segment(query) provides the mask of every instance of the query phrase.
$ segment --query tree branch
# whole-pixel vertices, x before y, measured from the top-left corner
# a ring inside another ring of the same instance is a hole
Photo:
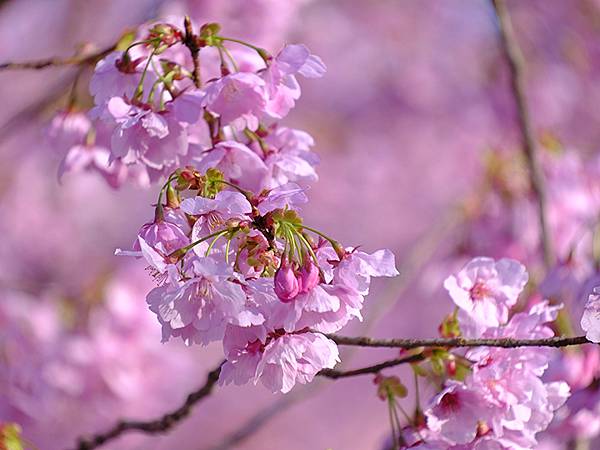
[[[115,50],[116,46],[115,43],[109,47],[99,51],[90,55],[78,55],[66,58],[57,58],[55,57],[36,61],[20,62],[12,62],[0,63],[0,70],[41,70],[49,67],[73,65],[82,65],[93,64],[111,52]]]
[[[537,200],[538,215],[540,230],[540,238],[542,246],[544,261],[547,268],[553,264],[553,250],[547,222],[546,189],[543,174],[536,153],[536,144],[527,105],[525,93],[524,60],[517,42],[510,17],[504,0],[491,0],[498,22],[499,32],[502,48],[510,70],[511,87],[516,105],[523,149],[529,171],[531,186]]]
[[[477,347],[481,346],[506,348],[529,347],[562,347],[590,343],[585,336],[569,337],[555,337],[540,339],[476,339],[454,338],[426,339],[375,339],[367,337],[348,337],[329,334],[324,335],[339,345],[344,345],[364,347],[381,347],[411,349],[423,347]],[[92,450],[112,440],[129,431],[140,431],[149,434],[162,433],[169,430],[180,421],[189,415],[193,407],[204,398],[210,395],[219,378],[221,367],[225,361],[208,374],[205,384],[197,390],[189,394],[183,405],[157,419],[148,421],[141,421],[121,420],[106,432],[80,439],[75,450]],[[389,360],[375,365],[346,371],[331,369],[322,369],[317,375],[332,379],[336,379],[377,373],[384,369],[403,364],[418,362],[426,359],[425,352]]]
[[[422,347],[449,347],[453,348],[462,347],[477,347],[482,346],[507,348],[530,347],[561,347],[586,344],[590,343],[585,336],[569,337],[555,337],[539,339],[516,339],[512,338],[492,339],[438,338],[440,339],[375,339],[368,337],[348,337],[331,334],[324,335],[340,345],[367,347],[378,347],[412,349]]]
[[[88,438],[80,438],[77,445],[76,450],[91,450],[97,448],[129,431],[140,431],[149,434],[156,434],[166,432],[183,419],[189,415],[193,407],[202,400],[210,395],[219,378],[221,368],[225,361],[223,361],[214,369],[208,375],[205,384],[197,390],[189,394],[183,404],[173,411],[153,420],[145,421],[120,420],[111,428],[108,431],[94,435]]]
[[[422,353],[417,354],[390,360],[374,365],[358,369],[343,371],[332,369],[322,369],[317,375],[333,379],[336,379],[369,374],[375,374],[386,368],[392,367],[403,364],[418,362],[424,360],[426,356]]]
[[[199,57],[199,53],[200,49],[196,40],[196,36],[194,35],[191,20],[189,16],[185,16],[184,21],[185,36],[184,37],[184,45],[189,49],[193,63],[193,69],[192,76],[195,87],[200,88],[201,84],[200,64]]]

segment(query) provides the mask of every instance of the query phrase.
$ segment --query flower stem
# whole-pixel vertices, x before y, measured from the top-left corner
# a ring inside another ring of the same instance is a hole
[[[269,65],[269,63],[272,58],[266,50],[262,48],[253,45],[247,42],[238,39],[219,36],[218,39],[220,41],[225,41],[234,42],[239,44],[250,48],[256,51],[266,64]]]
[[[140,80],[135,90],[134,95],[134,99],[138,100],[142,98],[143,92],[143,85],[147,71],[154,56],[156,52],[156,49],[154,49],[149,56],[145,66],[142,73]]]
[[[224,230],[220,233],[215,236],[213,240],[210,244],[205,253],[206,258],[210,253],[212,249],[218,240],[220,238],[225,235],[229,232],[228,228],[227,230]]]
[[[210,234],[199,239],[184,247],[178,249],[168,255],[169,258],[180,258],[184,256],[187,252],[197,245],[210,239],[216,236],[225,234],[229,231],[234,232],[240,227],[235,227],[231,229],[221,230]]]

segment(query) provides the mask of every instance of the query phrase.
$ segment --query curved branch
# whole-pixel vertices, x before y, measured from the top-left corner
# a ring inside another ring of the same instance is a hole
[[[503,51],[509,67],[511,87],[517,110],[523,149],[529,171],[531,186],[537,200],[539,227],[540,225],[540,236],[545,266],[550,267],[553,262],[553,253],[552,244],[548,227],[546,201],[546,190],[544,177],[536,153],[536,145],[532,125],[527,106],[525,93],[524,60],[517,42],[510,17],[504,0],[491,0],[498,22],[500,39]]]
[[[12,62],[0,63],[0,70],[42,70],[50,67],[74,65],[80,65],[93,64],[111,52],[115,50],[116,46],[114,43],[113,45],[90,55],[82,55],[65,58],[57,58],[55,57],[41,60],[24,62]]]
[[[324,369],[317,373],[317,375],[333,379],[336,379],[349,377],[370,374],[375,374],[386,368],[393,367],[398,365],[412,363],[421,361],[425,359],[425,355],[422,353],[417,354],[390,360],[374,365],[358,369],[343,371],[332,369]]]
[[[562,347],[590,343],[585,336],[569,337],[556,337],[540,339],[467,339],[463,338],[419,339],[375,339],[367,337],[349,337],[324,334],[339,345],[344,345],[364,347],[381,347],[411,349],[423,347],[477,347],[481,346],[506,348],[529,347]],[[150,434],[162,433],[170,429],[180,421],[189,415],[193,407],[204,398],[210,395],[219,378],[222,363],[208,374],[206,382],[202,387],[188,395],[183,405],[157,419],[148,421],[140,421],[122,420],[118,422],[108,431],[94,435],[88,438],[81,438],[75,450],[92,450],[112,440],[129,431],[140,431]],[[374,365],[352,370],[344,371],[332,369],[322,369],[317,375],[332,379],[336,379],[369,374],[375,374],[384,369],[399,365],[423,361],[426,357],[425,353],[415,354],[390,360]]]
[[[183,404],[175,410],[160,417],[154,420],[146,421],[121,420],[106,432],[97,434],[87,438],[80,438],[75,450],[91,450],[97,448],[129,431],[140,431],[149,434],[155,434],[162,433],[170,429],[183,419],[189,415],[193,407],[202,400],[210,395],[219,378],[221,368],[225,361],[222,361],[216,368],[209,372],[205,384],[197,390],[189,394]]]
[[[332,334],[326,334],[324,335],[339,345],[366,347],[378,347],[412,349],[422,347],[447,347],[451,348],[462,347],[477,347],[482,346],[507,348],[530,347],[561,347],[586,344],[590,343],[585,336],[569,337],[556,337],[537,339],[518,339],[512,338],[490,339],[443,338],[433,339],[375,339],[368,337],[352,337],[340,336]]]

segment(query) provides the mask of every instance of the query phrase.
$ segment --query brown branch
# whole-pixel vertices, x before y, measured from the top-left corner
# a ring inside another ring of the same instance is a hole
[[[586,344],[590,343],[585,336],[569,337],[556,337],[537,339],[516,339],[512,338],[492,339],[438,338],[440,339],[375,339],[368,337],[348,337],[329,334],[324,335],[339,345],[344,345],[366,347],[374,347],[395,348],[412,349],[422,347],[445,347],[449,348],[466,347],[478,347],[482,346],[491,347],[511,348],[526,347],[561,347]]]
[[[419,339],[375,339],[367,337],[348,337],[325,334],[339,345],[344,345],[364,347],[381,347],[411,349],[423,347],[477,347],[481,346],[509,348],[526,347],[560,347],[590,343],[585,336],[569,337],[556,337],[540,339],[467,339],[463,338]],[[183,405],[155,420],[145,421],[122,420],[118,422],[108,431],[94,435],[88,438],[81,438],[77,445],[76,450],[92,450],[116,438],[129,431],[139,431],[151,434],[157,434],[167,431],[190,414],[194,405],[210,395],[218,380],[223,362],[219,366],[210,372],[204,385],[197,390],[189,394]],[[384,369],[399,365],[423,361],[426,357],[425,352],[389,360],[378,364],[357,369],[345,371],[332,369],[322,369],[317,375],[332,379],[336,379],[377,373]]]
[[[77,445],[76,450],[91,450],[99,447],[129,431],[140,431],[149,434],[156,434],[166,432],[189,415],[193,407],[202,400],[210,395],[218,380],[224,360],[213,370],[208,375],[205,384],[197,390],[189,394],[183,404],[173,411],[153,420],[145,421],[121,420],[106,432],[97,434],[87,438],[80,438]]]
[[[197,88],[201,87],[201,79],[200,68],[199,53],[200,49],[198,45],[196,37],[193,33],[193,30],[191,20],[189,16],[185,16],[184,21],[185,34],[183,42],[185,46],[189,49],[192,58],[193,64],[193,68],[192,77],[194,84]]]
[[[502,48],[510,70],[511,87],[517,109],[519,125],[524,153],[529,171],[531,186],[537,200],[538,215],[540,230],[540,238],[542,246],[545,267],[550,267],[553,262],[553,253],[552,244],[548,227],[546,201],[546,189],[543,174],[537,157],[536,146],[533,129],[528,110],[525,93],[524,60],[517,42],[511,20],[504,0],[491,0],[498,22],[499,32]]]
[[[317,375],[333,379],[336,379],[349,377],[370,374],[375,374],[386,368],[393,367],[398,365],[412,363],[421,361],[425,359],[425,355],[422,353],[417,354],[390,360],[374,365],[358,369],[343,371],[332,369],[322,369]]]
[[[66,58],[57,58],[55,57],[36,61],[20,62],[12,62],[0,63],[0,70],[38,70],[45,69],[49,67],[76,65],[87,65],[96,63],[100,59],[104,57],[111,52],[115,50],[116,46],[115,43],[109,47],[99,51],[90,55],[78,55]]]

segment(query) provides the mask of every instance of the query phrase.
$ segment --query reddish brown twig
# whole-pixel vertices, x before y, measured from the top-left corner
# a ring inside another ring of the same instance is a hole
[[[217,367],[208,374],[205,384],[197,390],[189,394],[183,404],[173,411],[153,420],[146,421],[124,420],[120,420],[106,432],[96,434],[87,438],[80,438],[75,449],[80,450],[91,450],[99,447],[104,444],[117,438],[123,434],[130,431],[138,431],[150,434],[164,433],[170,429],[183,419],[189,415],[193,407],[202,400],[210,395],[218,380],[223,362],[221,362]]]

